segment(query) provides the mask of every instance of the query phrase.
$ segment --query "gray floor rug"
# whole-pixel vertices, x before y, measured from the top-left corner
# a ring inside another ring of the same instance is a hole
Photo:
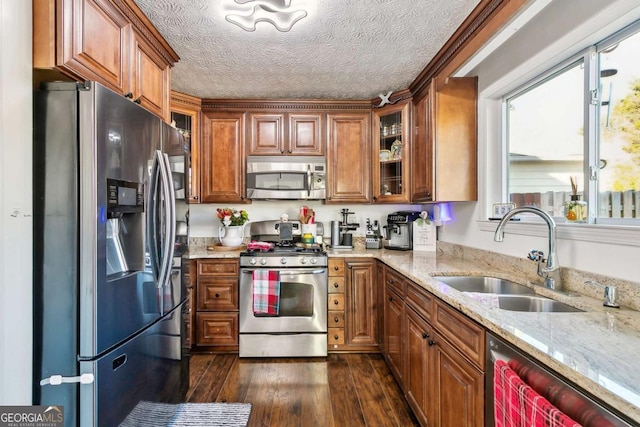
[[[147,402],[140,402],[119,426],[122,427],[239,427],[243,427],[247,425],[251,409],[251,404],[245,403],[194,403],[170,404]]]

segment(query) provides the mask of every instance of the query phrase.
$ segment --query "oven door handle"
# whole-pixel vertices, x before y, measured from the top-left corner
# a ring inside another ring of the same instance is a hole
[[[326,272],[326,270],[322,269],[318,269],[320,270],[314,270],[310,271],[306,270],[291,271],[289,270],[283,271],[284,270],[279,270],[280,275],[296,275],[317,274],[322,274]],[[242,270],[243,273],[252,273],[257,270],[250,270],[244,269],[246,270]]]

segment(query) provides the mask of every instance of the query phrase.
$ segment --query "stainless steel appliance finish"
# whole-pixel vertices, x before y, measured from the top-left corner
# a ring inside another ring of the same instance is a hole
[[[575,402],[583,401],[586,407],[579,412],[590,413],[590,419],[595,414],[603,419],[603,425],[618,427],[630,427],[634,425],[631,421],[626,421],[623,415],[616,413],[587,392],[572,384],[533,359],[502,339],[490,333],[486,333],[486,364],[485,387],[485,427],[495,427],[494,402],[494,367],[495,361],[500,359],[508,362],[513,359],[520,365],[525,366],[528,371],[554,384],[565,399]],[[580,422],[579,418],[574,420]],[[608,421],[608,424],[604,420]]]
[[[34,99],[34,328],[33,403],[43,405],[64,405],[66,426],[118,425],[140,401],[182,402],[188,386],[188,362],[181,345],[184,338],[181,311],[186,295],[184,287],[172,280],[171,267],[175,235],[175,203],[167,156],[161,152],[163,123],[145,109],[98,84],[90,82],[81,83],[45,83]]]
[[[246,182],[247,198],[257,200],[263,199],[314,200],[324,200],[326,196],[326,159],[321,157],[301,156],[247,156]]]
[[[239,357],[306,357],[327,355],[327,334],[328,262],[326,253],[318,245],[298,245],[300,241],[300,223],[292,221],[293,241],[281,242],[277,233],[278,221],[265,221],[251,224],[251,234],[253,239],[277,243],[274,249],[268,252],[243,252],[240,256],[239,310],[240,324]],[[278,272],[280,277],[280,310],[278,316],[255,316],[253,310],[253,273],[255,269],[273,270]],[[322,227],[319,227],[318,235],[322,235]]]
[[[386,237],[389,243],[383,247],[387,249],[400,250],[411,250],[413,246],[412,234],[413,228],[412,224],[419,216],[420,212],[406,211],[399,211],[388,215],[387,220],[387,225],[383,227],[386,231]]]

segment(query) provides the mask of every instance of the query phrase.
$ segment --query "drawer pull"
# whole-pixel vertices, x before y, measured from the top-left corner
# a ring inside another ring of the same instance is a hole
[[[337,271],[339,270],[339,267],[338,266],[334,266],[334,270]]]
[[[220,296],[219,292],[218,294],[217,292],[215,295],[216,298],[219,298]]]
[[[335,323],[339,323],[339,318],[337,317],[335,317],[334,320]]]
[[[338,282],[335,282],[334,285],[335,288],[339,288],[339,286],[340,286]]]
[[[334,339],[337,340],[339,339],[339,336],[338,335],[334,335]]]
[[[334,305],[338,305],[339,303],[339,301],[338,300],[334,300]]]

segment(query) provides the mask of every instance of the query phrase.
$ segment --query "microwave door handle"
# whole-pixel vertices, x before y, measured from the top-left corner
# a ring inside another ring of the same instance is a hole
[[[311,166],[309,165],[307,165],[307,189],[308,195],[306,196],[310,197],[311,195],[312,177]]]

